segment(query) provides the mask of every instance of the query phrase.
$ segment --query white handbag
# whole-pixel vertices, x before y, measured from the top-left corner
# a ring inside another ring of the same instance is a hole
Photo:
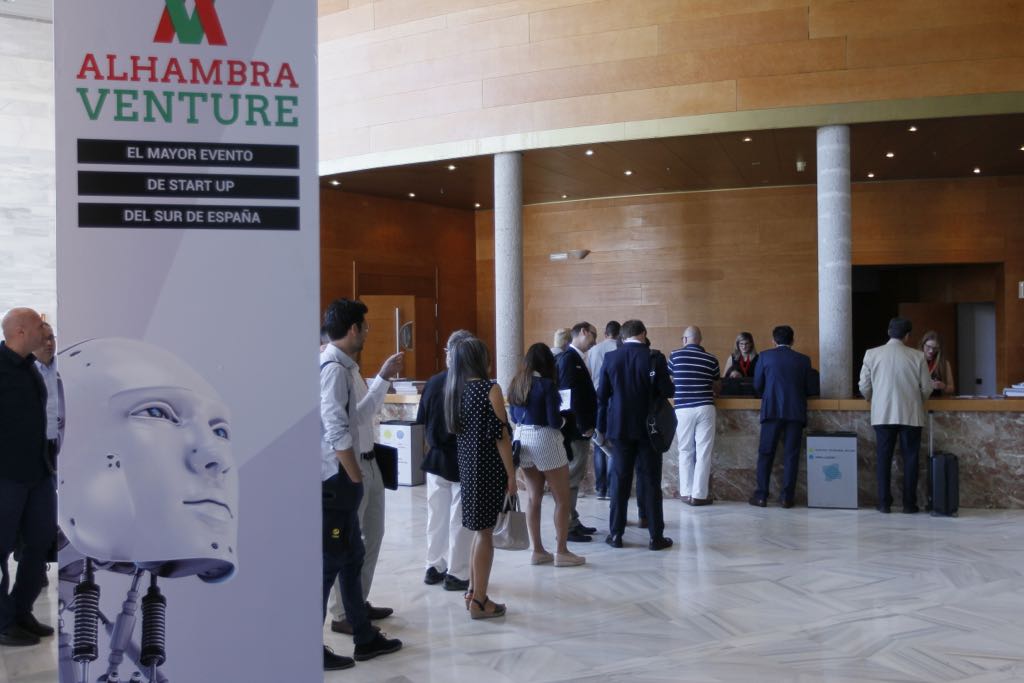
[[[505,550],[524,550],[530,547],[530,542],[525,513],[520,510],[518,495],[507,494],[504,502],[503,509],[498,515],[492,534],[494,548]]]

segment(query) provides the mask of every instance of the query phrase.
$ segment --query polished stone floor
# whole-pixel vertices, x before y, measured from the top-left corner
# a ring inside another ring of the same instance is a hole
[[[677,500],[665,501],[667,533],[677,541],[673,549],[655,553],[646,549],[646,532],[630,526],[624,550],[613,550],[602,542],[574,546],[589,559],[585,568],[531,567],[528,552],[497,552],[492,595],[509,606],[506,618],[471,622],[458,595],[422,584],[423,488],[401,490],[389,497],[389,530],[371,601],[397,608],[396,617],[378,622],[390,635],[405,640],[404,651],[327,676],[327,682],[406,683],[466,681],[507,682],[749,682],[970,681],[975,683],[1024,680],[1024,513],[965,510],[959,519],[846,510],[755,508],[734,502],[693,509]],[[588,496],[579,506],[588,523],[606,531],[606,503]],[[341,653],[350,653],[350,645],[333,634],[326,639]],[[554,538],[549,520],[545,535]]]
[[[854,511],[760,509],[733,502],[693,509],[675,500],[665,501],[667,533],[677,541],[672,549],[656,553],[646,550],[646,532],[629,527],[624,550],[613,550],[601,542],[573,546],[589,559],[583,568],[530,567],[528,552],[496,552],[492,596],[510,607],[506,618],[471,622],[459,594],[423,584],[424,486],[388,494],[388,529],[371,601],[396,608],[395,617],[378,622],[390,636],[404,639],[404,650],[325,677],[329,683],[582,682],[755,682],[968,681],[974,683],[1024,681],[1024,512],[965,510],[959,519]],[[52,644],[19,650],[0,648],[0,681],[38,683],[55,681]],[[605,530],[606,503],[589,496],[579,502],[586,522]],[[351,640],[328,632],[326,642],[342,654],[351,654]],[[545,538],[554,539],[550,520],[546,521]],[[52,593],[39,608],[51,611]]]

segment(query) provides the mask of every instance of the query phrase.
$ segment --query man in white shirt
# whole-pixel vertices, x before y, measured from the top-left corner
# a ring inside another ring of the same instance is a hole
[[[46,437],[50,445],[50,454],[51,462],[56,468],[56,459],[63,430],[64,411],[63,400],[63,389],[55,358],[56,348],[56,343],[54,331],[48,323],[44,323],[43,331],[43,345],[34,352],[36,359],[36,366],[43,378],[47,391],[47,418]]]
[[[904,464],[903,499],[903,512],[911,514],[919,511],[916,500],[919,450],[925,415],[924,405],[933,389],[926,359],[923,352],[907,346],[912,328],[911,321],[894,317],[889,323],[888,333],[890,338],[887,344],[867,350],[860,374],[859,386],[861,393],[870,403],[872,424],[876,432],[878,501],[877,509],[885,514],[891,511],[892,498],[890,484],[892,459],[898,437]]]
[[[402,368],[403,357],[400,352],[388,358],[368,388],[355,360],[363,349],[369,329],[364,317],[368,310],[363,302],[341,299],[330,304],[324,316],[324,329],[330,341],[320,353],[322,452],[322,479],[324,486],[324,613],[332,584],[337,581],[335,607],[339,618],[332,621],[332,631],[353,634],[356,662],[397,651],[402,645],[401,641],[384,637],[368,620],[391,616],[393,609],[372,607],[367,600],[384,532],[384,491],[381,472],[374,458],[373,420],[382,405],[390,383],[388,378],[396,375]],[[344,669],[355,665],[352,659],[337,655],[324,646],[324,670]],[[336,604],[341,601],[344,612]]]

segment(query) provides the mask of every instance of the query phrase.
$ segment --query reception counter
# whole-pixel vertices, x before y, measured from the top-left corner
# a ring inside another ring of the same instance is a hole
[[[927,406],[932,415],[934,447],[960,457],[960,505],[970,508],[1024,509],[1024,399],[964,399],[932,399]],[[760,400],[752,398],[720,398],[717,403],[716,439],[712,472],[712,493],[717,500],[745,501],[753,490],[757,455]],[[840,431],[857,433],[859,503],[862,508],[876,504],[874,431],[870,424],[868,403],[861,399],[815,399],[809,401],[808,429],[812,431]],[[414,419],[419,396],[388,395],[380,419]],[[674,445],[664,457],[663,488],[666,497],[678,497],[678,461]],[[922,440],[920,479],[920,501],[924,501],[929,432],[926,426]],[[806,504],[806,481],[803,455],[796,503]],[[777,456],[772,485],[773,504],[781,482],[781,451]],[[901,459],[897,450],[893,488],[898,508]],[[593,475],[589,472],[582,490],[593,492]]]

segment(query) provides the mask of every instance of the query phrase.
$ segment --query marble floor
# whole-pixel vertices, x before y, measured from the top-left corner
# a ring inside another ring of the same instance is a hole
[[[589,560],[583,568],[532,567],[527,552],[496,552],[492,595],[510,607],[506,618],[471,622],[459,594],[423,584],[424,486],[388,494],[388,527],[371,601],[397,609],[394,617],[378,622],[390,636],[404,639],[403,651],[324,676],[329,683],[586,682],[602,683],[755,682],[967,681],[973,683],[1024,681],[1024,512],[965,510],[958,519],[859,511],[759,508],[732,502],[694,509],[674,500],[665,501],[667,534],[676,539],[674,548],[654,554],[646,549],[646,532],[628,527],[625,549],[613,550],[600,541],[573,546]],[[55,681],[52,644],[18,650],[0,648],[0,681],[35,683]],[[586,523],[606,531],[606,503],[587,496],[579,505]],[[351,639],[327,632],[324,640],[341,654],[351,654]],[[53,593],[40,606],[52,613]],[[544,536],[554,538],[549,519]]]

